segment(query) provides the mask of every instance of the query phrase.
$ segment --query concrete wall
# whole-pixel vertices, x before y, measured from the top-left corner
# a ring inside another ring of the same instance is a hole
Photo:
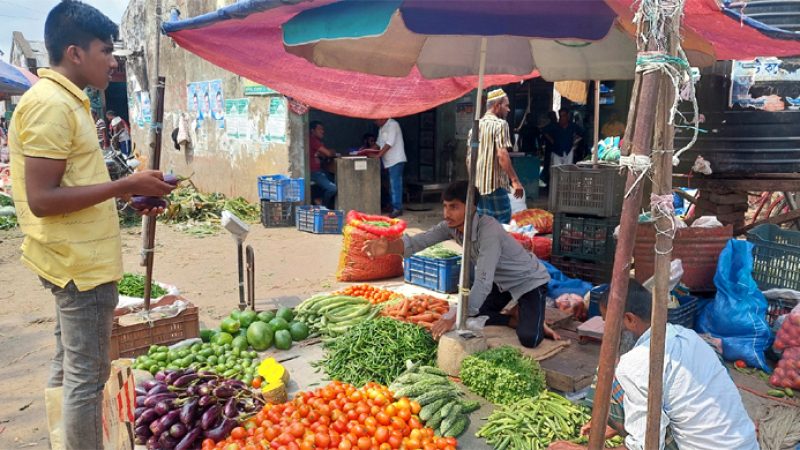
[[[290,161],[291,132],[289,123],[301,123],[286,108],[286,142],[266,142],[264,135],[268,118],[271,96],[244,96],[244,79],[212,64],[177,46],[168,37],[162,36],[160,40],[160,74],[166,78],[161,168],[185,176],[193,174],[192,179],[199,189],[209,192],[220,192],[229,196],[242,196],[251,201],[258,201],[256,176],[281,173],[302,176],[302,155],[297,155]],[[246,121],[251,130],[251,137],[247,139],[229,137],[228,132],[235,124],[227,118],[223,121],[205,119],[199,126],[195,126],[195,114],[189,112],[187,83],[220,80],[225,99],[249,99],[249,107]],[[135,119],[142,108],[137,96],[148,90],[148,67],[153,66],[152,58],[130,57],[127,64],[129,104],[132,134],[135,148],[144,154],[148,153],[148,124],[137,123]],[[122,21],[120,36],[129,50],[147,49],[156,29],[153,19],[155,15],[155,0],[131,0]],[[209,12],[233,2],[232,0],[178,0],[169,4],[180,9],[182,17],[190,17]],[[171,137],[172,130],[177,128],[182,115],[186,118],[193,146],[186,152],[175,149]],[[293,151],[301,153],[303,145],[292,145]],[[162,17],[167,17],[169,12],[165,8]],[[285,107],[287,101],[279,96]]]

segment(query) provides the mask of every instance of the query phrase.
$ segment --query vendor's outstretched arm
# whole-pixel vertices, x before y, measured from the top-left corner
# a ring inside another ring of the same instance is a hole
[[[401,255],[408,257],[428,247],[451,238],[448,228],[445,222],[439,224],[424,232],[413,236],[403,235],[402,239],[388,240],[382,237],[377,239],[369,240],[365,242],[363,250],[369,258],[376,258],[390,254]]]

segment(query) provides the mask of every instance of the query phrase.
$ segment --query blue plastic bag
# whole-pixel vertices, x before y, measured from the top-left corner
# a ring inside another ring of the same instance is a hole
[[[586,282],[582,280],[570,278],[565,275],[557,268],[551,264],[545,261],[540,261],[546,268],[551,278],[548,284],[548,297],[555,299],[564,294],[575,294],[583,297],[592,287],[591,283]]]
[[[714,280],[717,290],[715,299],[706,306],[700,314],[696,328],[699,333],[708,333],[722,340],[723,358],[731,361],[742,360],[750,367],[755,367],[767,372],[771,371],[765,360],[765,352],[772,343],[773,336],[766,319],[767,309],[767,302],[752,277],[753,262],[752,251],[753,244],[747,241],[731,239],[720,255]]]

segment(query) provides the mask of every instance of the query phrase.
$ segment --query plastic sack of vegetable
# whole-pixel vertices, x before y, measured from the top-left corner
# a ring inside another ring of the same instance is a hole
[[[788,314],[784,316],[781,326],[776,335],[774,346],[775,351],[782,352],[781,358],[770,380],[771,384],[780,387],[795,389],[800,389],[800,305],[798,305]]]
[[[394,219],[383,216],[369,215],[356,211],[350,211],[347,215],[343,232],[343,244],[336,277],[340,281],[363,281],[390,278],[403,275],[403,255],[387,255],[382,257],[371,259],[363,250],[365,242],[383,237],[391,241],[400,239],[406,228],[406,222],[399,219]]]
[[[516,213],[512,215],[513,221],[520,227],[530,224],[534,226],[539,234],[547,234],[552,233],[553,223],[553,214],[545,210],[537,209],[528,209]]]
[[[698,332],[707,333],[722,340],[724,358],[731,361],[742,360],[750,367],[755,367],[770,373],[771,369],[766,362],[764,351],[771,345],[772,333],[766,319],[767,311],[767,302],[752,277],[753,263],[752,250],[753,244],[746,241],[731,239],[720,255],[714,280],[717,290],[716,298],[700,313],[696,327]]]

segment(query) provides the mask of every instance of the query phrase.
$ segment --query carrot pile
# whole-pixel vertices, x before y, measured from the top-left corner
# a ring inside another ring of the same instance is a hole
[[[338,292],[337,294],[363,298],[374,304],[384,303],[385,302],[402,296],[395,292],[383,289],[367,284],[359,284],[350,286]]]
[[[449,302],[429,295],[420,294],[410,298],[406,298],[386,307],[382,310],[381,314],[395,319],[419,325],[428,329],[449,310]]]

